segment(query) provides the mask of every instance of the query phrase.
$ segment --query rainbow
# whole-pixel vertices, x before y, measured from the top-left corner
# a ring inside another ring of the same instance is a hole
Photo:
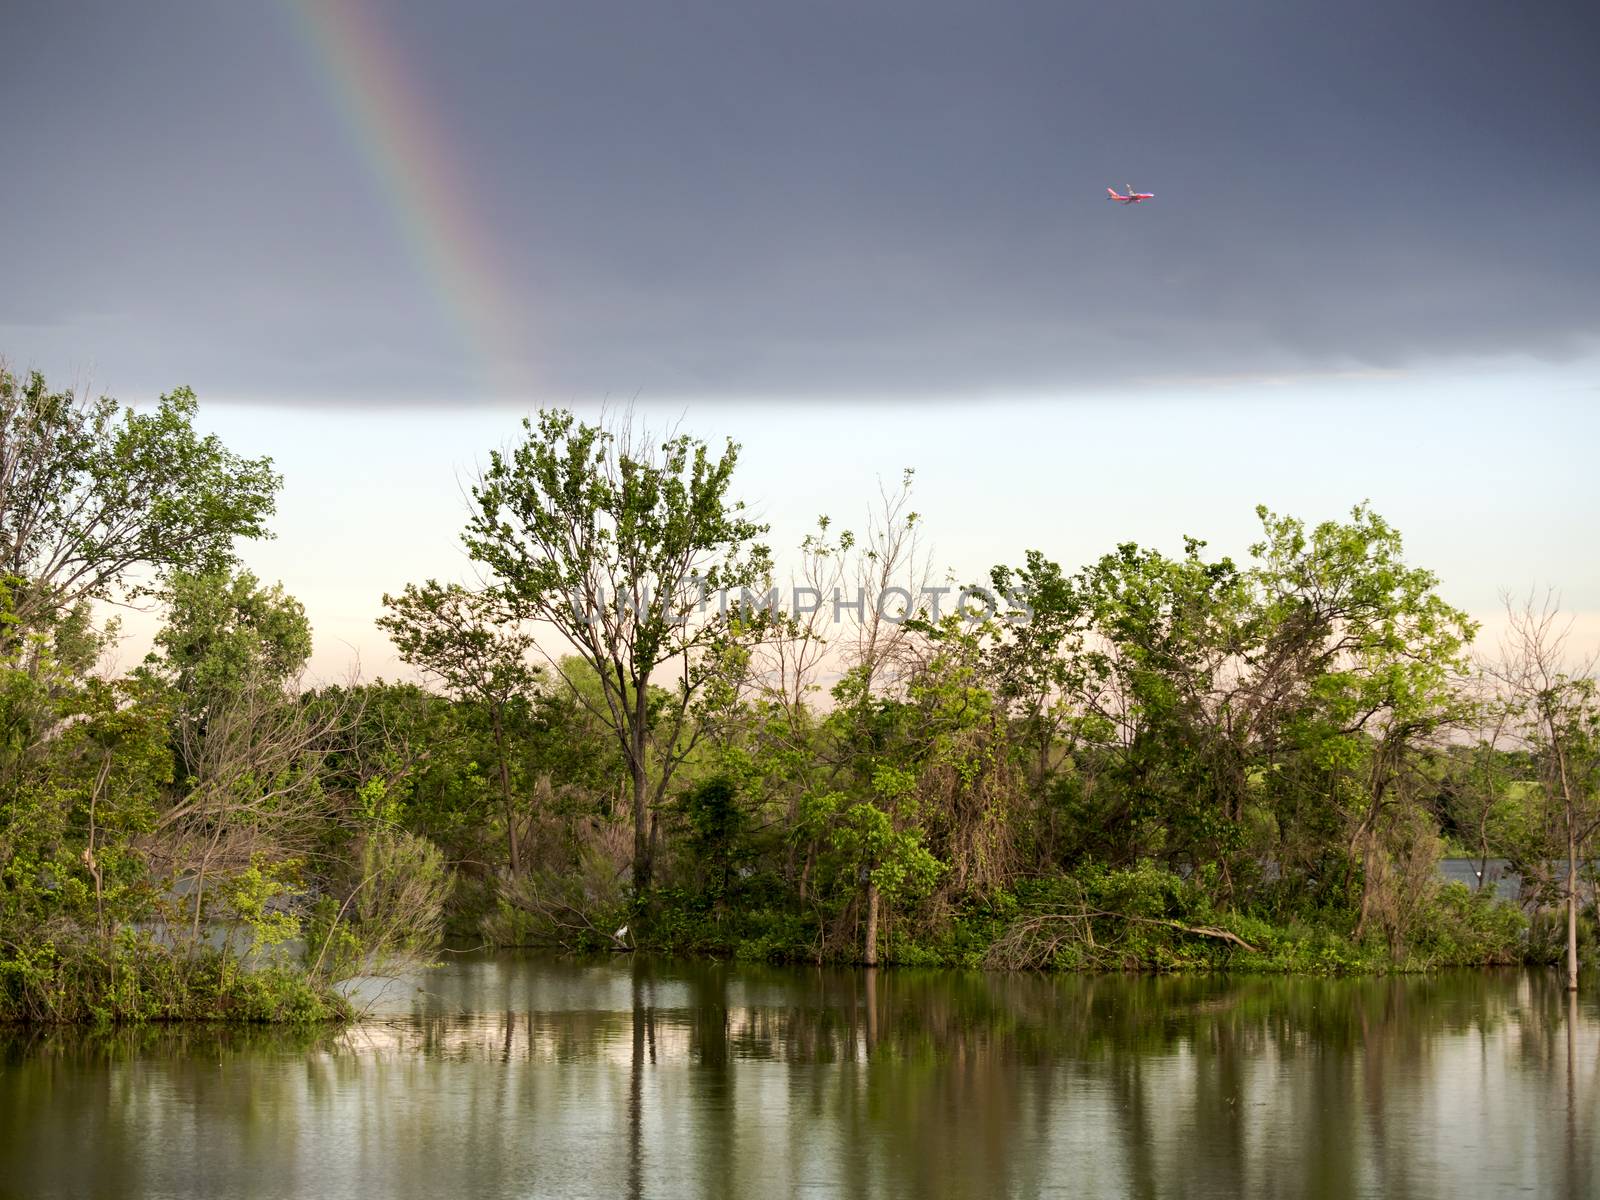
[[[365,0],[286,0],[292,19],[322,76],[331,101],[390,208],[411,259],[433,292],[445,318],[457,328],[465,351],[478,363],[481,382],[499,398],[525,397],[532,382],[527,367],[527,330],[518,328],[518,307],[498,269],[496,254],[463,184],[468,176],[452,158],[449,139],[426,105],[402,52]]]

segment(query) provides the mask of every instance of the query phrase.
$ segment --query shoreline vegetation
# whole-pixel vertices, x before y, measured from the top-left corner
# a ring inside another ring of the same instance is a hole
[[[182,389],[140,412],[0,368],[0,1022],[311,1022],[351,1018],[340,984],[431,960],[442,941],[818,963],[1044,970],[1379,973],[1463,966],[1552,964],[1574,988],[1579,964],[1596,962],[1596,843],[1600,825],[1600,709],[1593,662],[1573,659],[1553,603],[1510,604],[1504,645],[1476,646],[1474,625],[1403,552],[1400,534],[1366,504],[1314,526],[1260,507],[1261,538],[1237,561],[1188,536],[1176,555],[1129,543],[1073,571],[1038,550],[975,581],[946,578],[931,558],[907,471],[850,530],[824,516],[799,546],[776,554],[736,494],[737,445],[650,434],[629,415],[540,411],[475,480],[462,536],[476,583],[397,579],[377,622],[423,682],[305,683],[313,633],[299,601],[241,566],[239,545],[267,536],[281,480],[267,458],[247,458],[195,430],[196,397]],[[146,660],[116,676],[101,669],[121,604],[158,608],[164,623]],[[1503,859],[1522,881],[1517,901],[1438,878],[1445,846],[1477,860]]]

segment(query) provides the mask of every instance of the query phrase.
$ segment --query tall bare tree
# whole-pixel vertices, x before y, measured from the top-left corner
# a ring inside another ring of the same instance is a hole
[[[1499,659],[1487,668],[1500,688],[1520,738],[1536,763],[1538,791],[1547,834],[1523,868],[1543,875],[1548,859],[1565,853],[1565,880],[1561,888],[1566,910],[1566,981],[1569,991],[1578,989],[1579,864],[1600,826],[1600,696],[1596,676],[1600,652],[1579,658],[1568,647],[1573,618],[1562,613],[1555,597],[1548,594],[1541,600],[1531,596],[1519,603],[1506,598],[1508,628]]]

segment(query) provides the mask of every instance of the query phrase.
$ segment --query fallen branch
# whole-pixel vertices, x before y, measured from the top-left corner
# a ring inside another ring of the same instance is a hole
[[[988,965],[1006,968],[1043,967],[1049,965],[1063,948],[1074,947],[1092,962],[1102,966],[1114,966],[1120,957],[1117,947],[1096,941],[1093,928],[1094,919],[1167,927],[1189,935],[1222,941],[1251,953],[1259,953],[1258,949],[1231,931],[1209,926],[1194,926],[1172,919],[1147,917],[1109,911],[1083,908],[1076,911],[1031,914],[1017,920],[990,949],[986,957]]]
[[[1259,950],[1230,931],[1209,926],[1190,926],[1174,920],[1139,917],[1113,913],[1099,912],[1091,915],[1120,918],[1127,921],[1167,926],[1189,934],[1217,939],[1231,943],[1248,952],[1259,954]]]

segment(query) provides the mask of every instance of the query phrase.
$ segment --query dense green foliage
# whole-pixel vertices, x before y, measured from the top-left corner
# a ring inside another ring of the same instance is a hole
[[[1588,896],[1573,942],[1593,946],[1591,858],[1600,807],[1600,713],[1591,674],[1568,668],[1531,618],[1523,654],[1481,671],[1466,658],[1474,627],[1404,555],[1399,534],[1367,506],[1314,526],[1261,509],[1261,538],[1239,562],[1188,538],[1177,556],[1129,543],[1074,572],[1035,552],[972,589],[931,588],[907,491],[887,495],[858,536],[822,523],[800,548],[787,590],[730,490],[737,447],[714,458],[702,443],[542,414],[479,481],[464,538],[480,583],[400,582],[379,623],[426,682],[300,687],[313,635],[300,603],[238,567],[235,540],[262,536],[279,480],[192,429],[193,397],[180,392],[145,417],[3,375],[0,514],[7,574],[0,594],[0,1019],[304,1018],[340,1015],[339,980],[430,952],[440,937],[609,949],[653,948],[764,959],[1074,969],[1370,971],[1555,959],[1563,949],[1556,904]],[[145,598],[166,618],[147,662],[118,679],[95,668],[115,629],[98,621],[95,602]],[[1445,846],[1482,858],[1508,857],[1525,881],[1517,904],[1440,881]]]
[[[379,777],[335,777],[331,760],[347,748],[356,714],[348,696],[302,695],[297,679],[311,648],[311,630],[299,602],[237,568],[235,540],[263,536],[279,482],[266,460],[244,460],[193,429],[194,397],[180,391],[146,415],[49,391],[37,374],[25,380],[0,372],[0,729],[0,1020],[168,1019],[299,1020],[344,1016],[349,1008],[333,988],[341,974],[433,946],[448,880],[438,849],[396,823]],[[146,663],[119,679],[96,667],[116,628],[96,621],[95,602],[142,599],[161,603],[167,620]]]

